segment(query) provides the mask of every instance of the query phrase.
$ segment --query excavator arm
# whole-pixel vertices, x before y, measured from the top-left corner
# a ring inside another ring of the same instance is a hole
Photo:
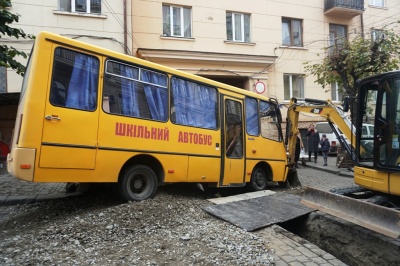
[[[301,201],[302,204],[319,210],[341,218],[390,237],[396,238],[400,238],[400,219],[399,212],[393,209],[387,208],[367,202],[340,195],[310,187],[305,187],[304,195]],[[292,176],[295,176],[294,165],[295,152],[297,133],[299,133],[298,125],[300,113],[314,114],[326,118],[342,145],[355,162],[356,131],[350,120],[341,109],[329,100],[325,101],[310,99],[306,99],[301,103],[297,103],[296,99],[292,97],[287,114],[287,130],[289,154],[289,169],[292,169]],[[367,151],[367,147],[365,147],[360,143],[360,154]],[[364,173],[364,170],[356,166],[355,175],[358,171]],[[369,174],[372,171],[367,169]],[[340,129],[341,133],[336,129]]]
[[[338,139],[341,144],[355,161],[355,153],[354,155],[356,137],[355,133],[355,129],[350,120],[343,111],[329,100],[324,101],[306,98],[304,102],[298,103],[296,98],[292,98],[287,113],[287,126],[286,130],[288,139],[289,166],[293,168],[295,161],[294,163],[296,144],[296,139],[299,132],[298,125],[300,113],[305,113],[317,115],[325,118],[330,124]]]

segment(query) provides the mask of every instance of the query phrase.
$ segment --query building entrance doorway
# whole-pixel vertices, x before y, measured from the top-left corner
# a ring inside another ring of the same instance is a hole
[[[212,76],[202,75],[203,77],[216,81],[233,86],[243,89],[248,90],[247,85],[248,77],[241,77],[223,76]]]

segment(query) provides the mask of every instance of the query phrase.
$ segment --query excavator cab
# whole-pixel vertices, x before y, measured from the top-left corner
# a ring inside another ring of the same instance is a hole
[[[394,71],[372,76],[360,81],[358,85],[357,110],[357,118],[356,122],[358,131],[356,135],[356,156],[358,169],[355,170],[355,183],[368,188],[390,194],[400,195],[400,99],[400,71]],[[366,122],[374,124],[374,131],[373,136],[361,134],[362,124]],[[366,117],[369,121],[364,121]]]
[[[346,98],[341,108],[329,100],[325,101],[313,99],[304,99],[304,103],[293,100],[288,108],[287,121],[287,132],[289,151],[289,165],[293,165],[295,138],[298,131],[299,113],[306,113],[323,117],[331,124],[336,125],[344,134],[337,137],[354,162],[354,182],[361,187],[354,187],[356,194],[349,193],[343,194],[324,191],[309,187],[306,188],[301,202],[308,206],[328,213],[394,238],[400,238],[400,216],[397,210],[400,193],[400,70],[372,76],[359,81],[357,85],[358,91],[357,97],[350,97]],[[373,128],[365,133],[366,126]],[[382,206],[391,206],[396,208],[386,208]],[[347,111],[351,111],[349,117]],[[350,194],[355,197],[346,196]]]

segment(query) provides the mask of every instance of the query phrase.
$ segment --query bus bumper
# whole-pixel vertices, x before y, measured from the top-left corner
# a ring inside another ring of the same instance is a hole
[[[15,148],[7,155],[7,169],[9,173],[19,179],[33,182],[34,174],[35,161],[36,149],[20,148]]]

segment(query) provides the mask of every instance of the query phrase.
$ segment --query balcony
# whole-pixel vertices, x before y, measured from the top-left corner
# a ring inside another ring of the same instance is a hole
[[[324,10],[324,14],[326,15],[333,16],[338,16],[343,17],[352,18],[363,13],[364,11],[364,0],[325,0]]]

